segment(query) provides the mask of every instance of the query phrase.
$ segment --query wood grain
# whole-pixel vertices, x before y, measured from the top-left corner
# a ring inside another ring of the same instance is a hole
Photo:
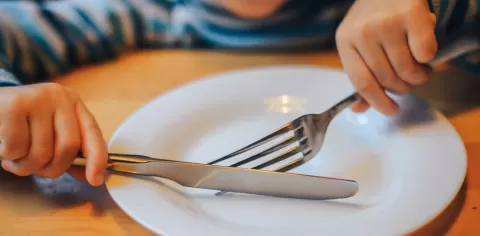
[[[133,112],[146,102],[171,89],[202,77],[230,70],[260,66],[289,64],[306,65],[319,65],[328,67],[341,68],[340,60],[335,52],[304,54],[244,54],[219,52],[183,51],[147,51],[124,56],[117,60],[103,64],[81,68],[68,75],[57,78],[54,81],[72,88],[78,92],[97,119],[106,139],[110,138],[115,129]],[[0,172],[0,231],[0,235],[153,235],[121,211],[111,199],[104,187],[93,188],[66,175],[54,180],[50,180],[32,177],[20,178],[4,172]],[[471,109],[449,117],[465,143],[468,154],[468,175],[464,186],[455,200],[443,213],[428,225],[417,231],[413,235],[480,235],[480,137],[480,109]]]

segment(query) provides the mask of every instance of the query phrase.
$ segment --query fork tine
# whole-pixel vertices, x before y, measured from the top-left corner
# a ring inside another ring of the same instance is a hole
[[[279,143],[261,152],[250,157],[230,165],[230,167],[237,167],[258,159],[282,149],[298,141],[302,142],[301,141],[307,137],[300,137],[299,139],[300,134],[302,133],[303,127],[301,128],[296,130],[294,135],[290,136]]]
[[[293,162],[288,163],[281,167],[275,170],[277,172],[286,172],[292,169],[301,165],[305,162],[304,158],[298,158],[298,159],[291,161]],[[306,156],[312,151],[310,150],[306,152],[308,153],[303,154]]]
[[[212,165],[217,163],[228,159],[239,154],[247,151],[259,146],[272,140],[276,137],[287,132],[291,131],[295,131],[300,128],[303,128],[300,124],[301,119],[297,119],[297,120],[291,122],[285,125],[272,133],[257,141],[251,144],[232,153],[213,161],[209,162],[208,164]]]
[[[300,145],[295,147],[291,149],[279,156],[271,160],[256,166],[251,169],[261,169],[269,166],[284,160],[296,154],[301,153],[305,156],[309,154],[311,151],[311,149],[309,149],[304,153],[306,143],[307,145],[307,140],[306,138],[301,141],[300,140]],[[295,160],[273,171],[280,172],[285,172],[298,166],[304,162],[304,158],[303,157]],[[219,196],[224,194],[228,192],[226,191],[220,191],[214,194],[217,196]]]
[[[306,145],[307,140],[305,137],[300,143],[300,145],[293,148],[289,150],[277,157],[266,162],[256,166],[251,169],[262,169],[266,167],[270,166],[286,159],[299,153],[303,152],[304,148],[305,143]]]

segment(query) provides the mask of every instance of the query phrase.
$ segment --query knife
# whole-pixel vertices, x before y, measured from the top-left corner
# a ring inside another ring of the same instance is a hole
[[[185,187],[225,191],[239,193],[288,198],[315,200],[323,200],[347,198],[355,195],[358,190],[358,183],[352,180],[325,177],[290,173],[285,173],[263,170],[258,170],[236,167],[230,167],[162,159],[157,159],[141,155],[109,153],[109,159],[108,170],[115,173],[121,173],[145,176],[151,176],[169,179]],[[75,160],[73,166],[85,166],[85,158],[80,154]]]

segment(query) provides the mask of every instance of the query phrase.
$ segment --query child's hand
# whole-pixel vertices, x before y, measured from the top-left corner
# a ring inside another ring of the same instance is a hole
[[[364,100],[357,101],[351,108],[355,111],[362,111],[367,109],[370,105],[380,112],[389,115],[398,113],[398,106],[385,94],[384,89],[396,94],[402,94],[408,92],[412,86],[424,83],[428,80],[429,70],[423,64],[432,60],[435,55],[437,48],[436,38],[434,33],[436,21],[435,16],[430,11],[426,0],[356,0],[338,29],[336,35],[337,46],[343,66],[353,84]]]
[[[0,88],[0,157],[3,159],[1,165],[4,169],[17,175],[24,176],[35,174],[46,177],[55,178],[67,171],[70,167],[78,152],[82,150],[87,159],[86,172],[86,178],[90,184],[97,186],[102,184],[108,159],[106,145],[101,132],[96,122],[76,93],[63,86],[51,83],[46,83],[25,86]]]

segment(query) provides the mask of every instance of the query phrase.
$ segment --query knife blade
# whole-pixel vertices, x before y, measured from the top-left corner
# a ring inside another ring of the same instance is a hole
[[[186,187],[214,190],[278,197],[317,200],[323,200],[347,198],[354,196],[357,192],[359,187],[357,182],[352,180],[324,177],[291,173],[285,173],[236,167],[231,167],[180,161],[150,158],[145,156],[125,154],[109,154],[110,162],[108,170],[113,172],[147,176],[153,176],[168,179]],[[80,157],[75,160],[74,165],[81,166],[85,165],[83,157]]]

